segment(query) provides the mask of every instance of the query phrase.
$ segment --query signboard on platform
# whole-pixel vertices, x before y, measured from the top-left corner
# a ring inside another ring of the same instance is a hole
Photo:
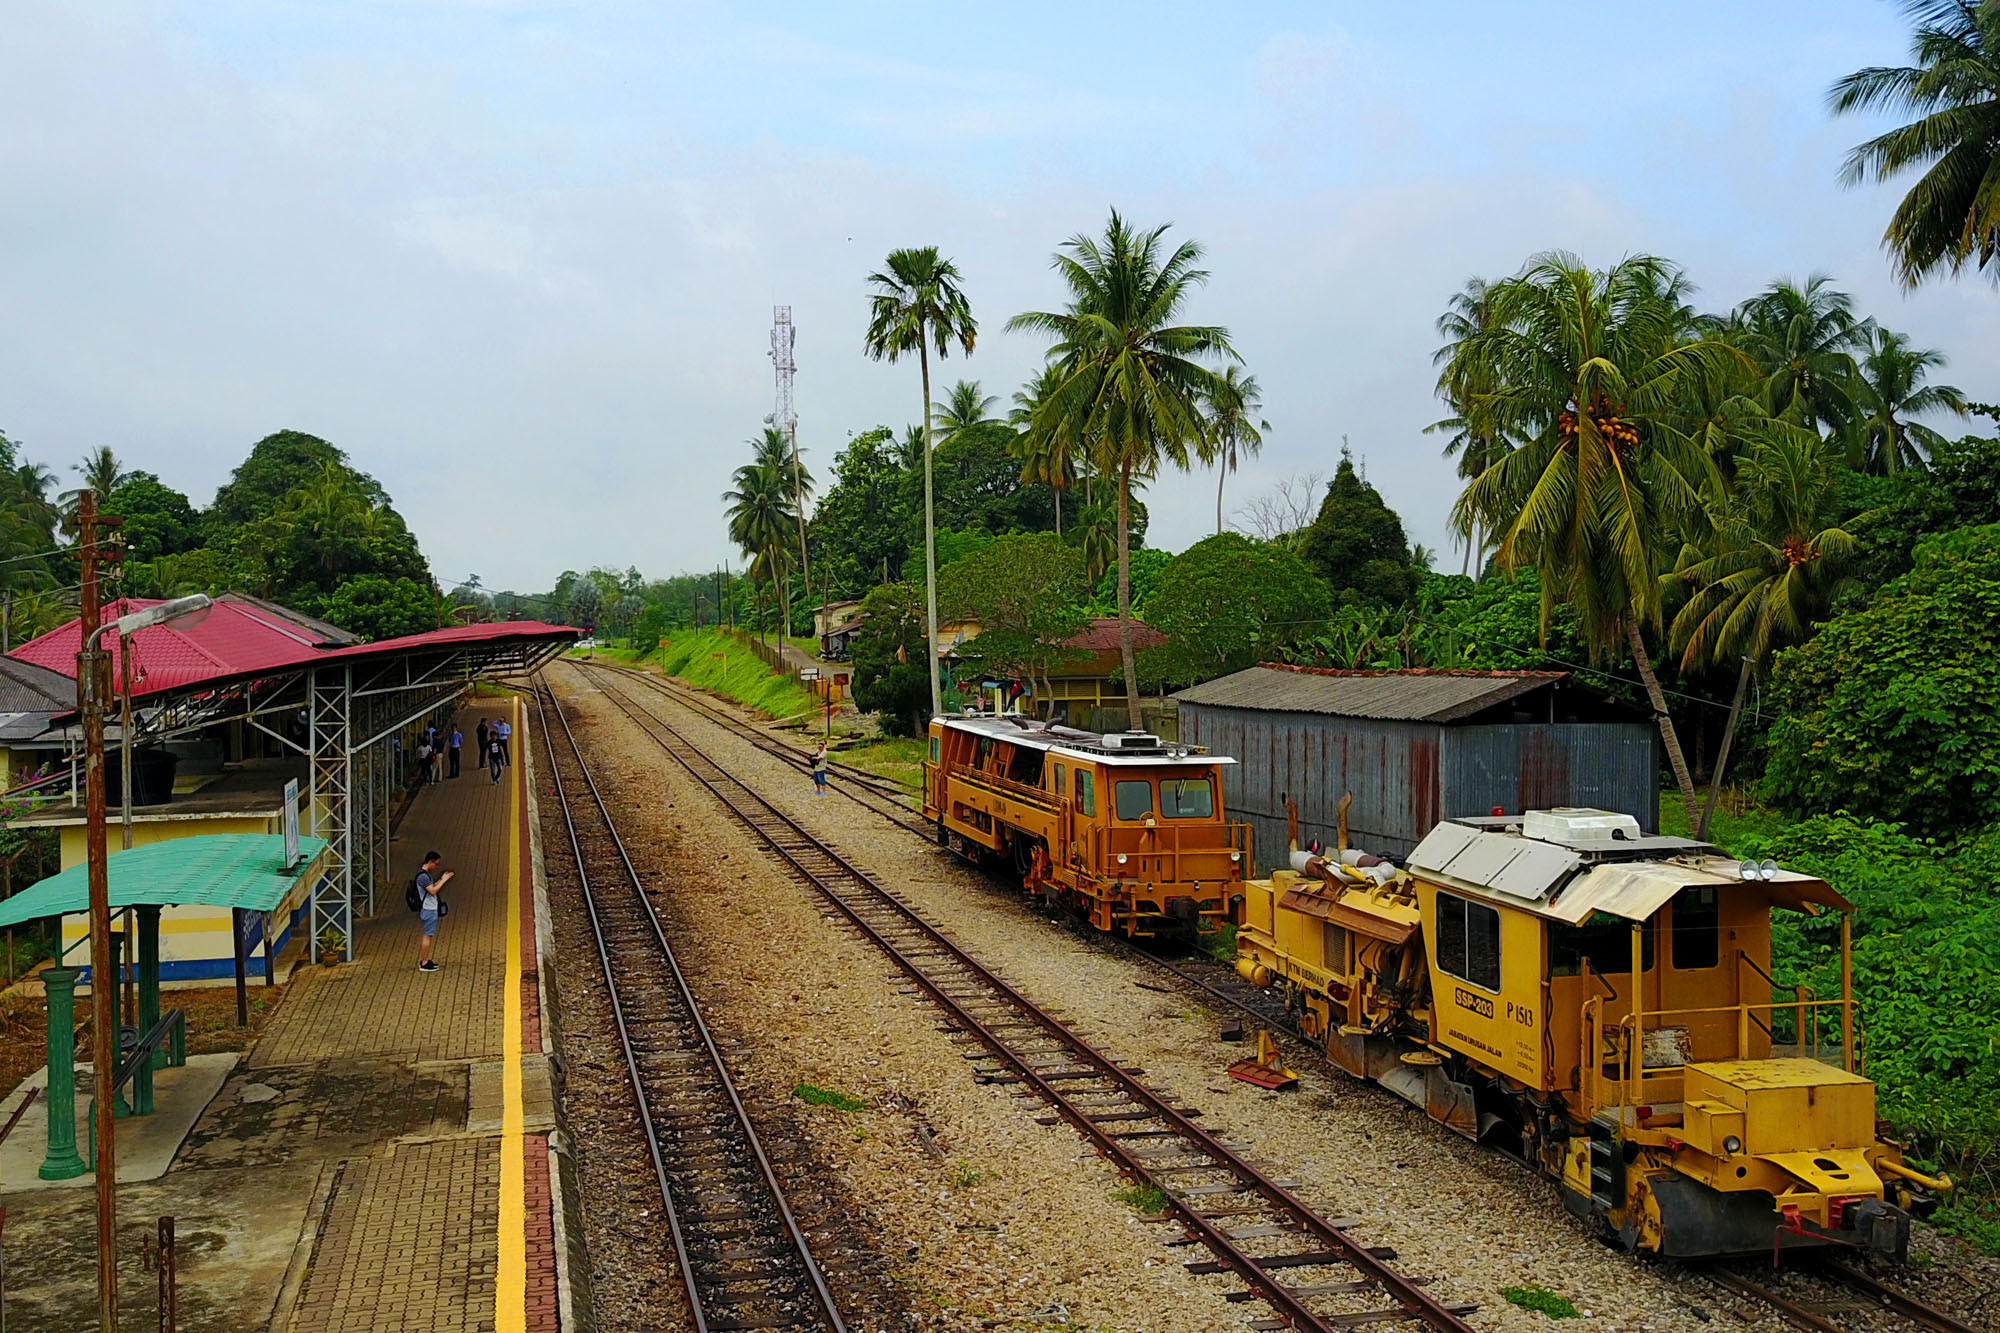
[[[800,678],[804,681],[817,681],[820,677],[820,672],[818,668],[814,667],[807,667],[800,670]]]
[[[299,783],[296,778],[287,782],[284,788],[283,805],[284,870],[290,871],[297,867],[301,858],[299,814],[298,809]]]

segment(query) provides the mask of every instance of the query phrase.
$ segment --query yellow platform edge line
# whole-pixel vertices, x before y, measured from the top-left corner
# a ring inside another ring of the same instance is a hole
[[[505,982],[503,989],[503,1096],[495,1321],[496,1333],[525,1333],[527,1284],[524,1125],[522,1082],[522,952],[520,934],[522,911],[520,837],[522,769],[516,764],[508,787]],[[522,714],[518,698],[513,701],[514,735],[521,736]]]

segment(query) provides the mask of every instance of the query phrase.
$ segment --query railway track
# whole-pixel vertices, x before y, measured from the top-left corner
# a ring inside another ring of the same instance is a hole
[[[1699,1269],[1702,1275],[1727,1290],[1767,1306],[1796,1327],[1819,1333],[1849,1333],[1845,1327],[1828,1316],[1843,1308],[1894,1315],[1913,1326],[1937,1333],[1992,1333],[1991,1326],[1976,1326],[1918,1301],[1866,1274],[1833,1260],[1809,1260],[1804,1264],[1784,1271],[1795,1279],[1803,1277],[1821,1286],[1822,1290],[1809,1297],[1799,1292],[1781,1292],[1733,1268],[1719,1265]]]
[[[1229,1301],[1264,1301],[1278,1316],[1252,1326],[1325,1332],[1374,1322],[1414,1320],[1441,1333],[1470,1333],[1461,1317],[1475,1307],[1443,1302],[1426,1291],[1427,1280],[1403,1275],[1392,1266],[1393,1250],[1363,1244],[1194,1120],[1196,1113],[1180,1106],[989,971],[875,879],[758,795],[620,687],[603,693],[864,938],[876,946],[948,1016],[953,1026],[980,1044],[994,1061],[985,1078],[1022,1085],[1052,1109],[1047,1122],[1066,1121],[1133,1180],[1157,1190],[1170,1216],[1215,1257],[1188,1264],[1191,1273],[1232,1273],[1245,1284]]]
[[[1258,1023],[1302,1040],[1292,1016],[1270,990],[1259,990],[1242,981],[1227,964],[1173,959],[1101,932],[1079,931],[1079,938],[1165,972]],[[1868,1275],[1835,1263],[1822,1263],[1808,1270],[1836,1291],[1845,1292],[1876,1311],[1895,1315],[1934,1333],[1993,1333],[1926,1305]],[[733,733],[805,770],[810,766],[800,752],[719,709],[698,694],[646,674],[622,668],[598,666],[596,670],[615,672],[620,679],[636,679],[675,703],[685,705]],[[1843,1328],[1820,1313],[1732,1269],[1717,1267],[1700,1270],[1705,1276],[1741,1296],[1762,1303],[1798,1327],[1825,1333],[1847,1333]],[[935,842],[935,830],[898,800],[894,811],[860,802],[929,842]],[[845,764],[844,769],[876,784],[882,780]],[[671,731],[670,725],[654,716],[655,725]],[[629,700],[613,700],[630,713]],[[1306,1048],[1317,1056],[1317,1048],[1306,1040]]]
[[[558,701],[538,682],[535,697],[558,797],[624,1060],[663,1204],[666,1226],[698,1333],[784,1328],[846,1333],[846,1325],[712,1033],[706,1024]]]
[[[569,664],[583,667],[587,673],[599,673],[642,684],[652,691],[686,707],[809,776],[811,767],[809,754],[713,703],[700,692],[653,674],[619,665],[577,659]],[[937,829],[909,806],[907,793],[892,780],[829,757],[829,769],[838,779],[829,783],[830,790],[857,803],[918,836],[935,842]]]

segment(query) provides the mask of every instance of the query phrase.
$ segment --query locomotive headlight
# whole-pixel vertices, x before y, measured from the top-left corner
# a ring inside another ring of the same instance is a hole
[[[1723,1145],[1726,1154],[1731,1155],[1739,1154],[1743,1147],[1741,1139],[1733,1134],[1724,1138]]]
[[[1240,862],[1241,858],[1241,853],[1238,851],[1231,851],[1228,858],[1233,862]]]
[[[1127,855],[1121,853],[1116,856],[1116,863],[1120,865],[1126,864],[1127,860]]]

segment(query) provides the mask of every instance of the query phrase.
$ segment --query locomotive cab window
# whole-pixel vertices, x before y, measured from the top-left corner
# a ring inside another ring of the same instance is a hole
[[[1587,958],[1595,974],[1629,974],[1631,921],[1607,913],[1596,912],[1577,926],[1552,925],[1549,930],[1550,971],[1552,976],[1581,976],[1582,961]],[[1642,929],[1642,971],[1651,971],[1654,960],[1654,941],[1652,924],[1649,920]]]
[[[1053,774],[1052,790],[1059,795],[1065,794],[1066,788],[1066,769],[1064,764],[1057,763],[1052,766]]]
[[[1094,782],[1094,774],[1090,771],[1078,768],[1075,772],[1075,797],[1078,808],[1085,816],[1095,817]]]
[[[1114,786],[1116,815],[1120,820],[1131,821],[1144,819],[1153,813],[1153,796],[1152,785],[1149,781],[1128,779],[1117,781]]]
[[[934,764],[939,761],[940,747],[940,742],[938,737],[932,736],[929,741],[929,753],[930,761]]]
[[[1497,909],[1440,891],[1435,906],[1438,967],[1444,972],[1487,990],[1497,992],[1500,988],[1500,918]]]
[[[1160,811],[1163,816],[1174,819],[1205,819],[1214,815],[1212,789],[1209,780],[1205,778],[1166,778],[1159,781]]]
[[[1720,920],[1719,899],[1716,887],[1709,885],[1684,887],[1672,900],[1672,962],[1677,970],[1694,970],[1714,967],[1720,962]]]

